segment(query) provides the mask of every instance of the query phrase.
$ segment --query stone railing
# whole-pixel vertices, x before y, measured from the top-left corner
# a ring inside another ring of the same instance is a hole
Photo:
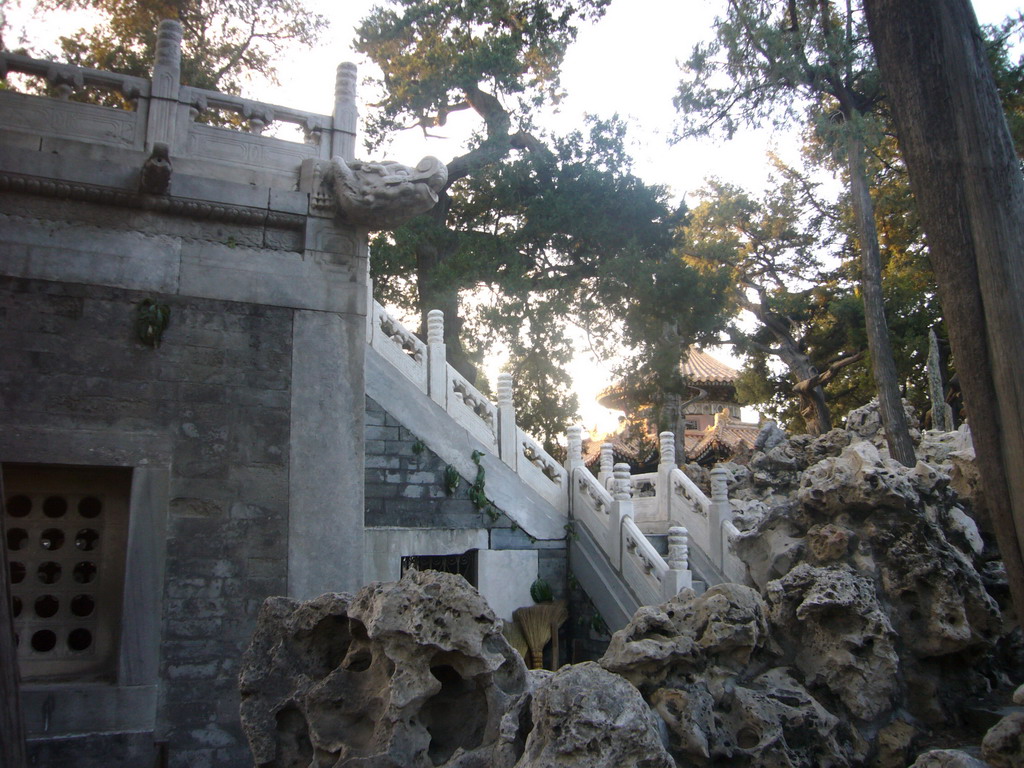
[[[641,604],[655,604],[665,601],[683,589],[692,586],[692,575],[689,568],[687,531],[680,526],[669,529],[669,560],[661,556],[636,524],[632,485],[627,463],[614,466],[609,490],[584,467],[582,459],[580,426],[569,429],[569,459],[567,463],[572,481],[572,496],[571,505],[573,525],[584,527],[591,538],[598,543],[616,573],[629,587]]]
[[[337,70],[334,115],[320,115],[181,84],[181,25],[167,19],[160,24],[151,80],[41,60],[8,52],[0,52],[0,77],[6,80],[11,72],[42,80],[59,98],[0,91],[0,98],[17,108],[4,109],[5,119],[2,128],[28,132],[41,139],[74,139],[149,152],[158,144],[166,146],[173,161],[208,171],[202,174],[239,182],[246,171],[251,176],[286,176],[291,189],[297,184],[300,165],[306,160],[328,160],[335,156],[353,159],[357,123],[355,65],[342,63]],[[74,101],[70,97],[100,91],[119,94],[125,108]],[[303,142],[261,135],[274,124],[293,124],[302,129]],[[230,128],[196,122],[202,116],[216,114],[230,124]]]
[[[734,554],[732,543],[740,533],[732,523],[732,514],[727,493],[728,471],[718,466],[711,470],[712,496],[708,497],[675,463],[674,436],[670,431],[659,434],[661,457],[657,473],[632,476],[634,487],[638,484],[653,490],[643,492],[642,497],[634,500],[637,525],[647,534],[665,534],[671,527],[682,526],[688,531],[690,544],[706,555],[710,564],[725,578],[742,583],[746,581],[745,566]]]
[[[375,300],[368,315],[367,342],[410,381],[482,445],[486,451],[499,458],[558,512],[568,513],[568,472],[530,436],[517,425],[512,396],[512,377],[508,374],[498,374],[498,403],[494,403],[446,362],[446,346],[443,340],[443,313],[436,309],[428,313],[427,343],[423,342],[394,318]]]

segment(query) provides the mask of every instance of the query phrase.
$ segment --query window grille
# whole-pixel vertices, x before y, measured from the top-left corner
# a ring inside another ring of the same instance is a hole
[[[19,666],[23,681],[112,680],[115,676],[122,599],[131,469],[53,467],[33,465],[4,465],[6,545]]]
[[[401,574],[404,575],[409,569],[422,570],[432,570],[460,575],[474,587],[478,587],[477,574],[477,550],[473,549],[461,554],[437,555],[418,555],[402,556],[401,561]]]

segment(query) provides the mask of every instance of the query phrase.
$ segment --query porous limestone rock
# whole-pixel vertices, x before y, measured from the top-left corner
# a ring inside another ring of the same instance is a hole
[[[622,678],[604,670],[594,662],[564,667],[539,685],[534,695],[531,714],[535,725],[526,742],[525,751],[515,768],[674,768],[674,763],[662,746],[656,717],[635,688]]]
[[[885,443],[885,433],[881,418],[878,398],[872,400],[866,405],[852,411],[846,416],[846,430],[853,433],[862,439],[870,441],[879,448],[883,447]],[[920,425],[914,407],[904,399],[902,403],[906,416],[911,440],[916,444],[921,440]]]
[[[660,717],[667,732],[669,750],[678,765],[695,766],[724,765],[767,766],[846,766],[861,754],[855,734],[810,694],[791,669],[778,665],[779,656],[770,639],[765,603],[755,590],[737,584],[719,584],[700,597],[687,590],[661,606],[640,608],[628,626],[614,635],[601,665],[633,682]]]
[[[778,426],[774,420],[767,420],[759,431],[754,443],[754,450],[764,452],[769,450],[782,443],[786,440],[786,433]]]
[[[994,768],[1019,768],[1024,765],[1024,712],[1013,712],[1002,719],[987,732],[982,742],[982,758]]]
[[[878,450],[871,443],[862,441],[848,445],[838,457],[824,459],[806,470],[802,477],[797,499],[807,507],[830,515],[840,512],[867,513],[879,507],[902,510],[910,508],[918,502],[918,495],[900,464],[888,458],[883,459]]]
[[[308,766],[424,768],[431,766],[486,766],[512,768],[522,751],[524,738],[519,726],[529,687],[524,661],[501,634],[500,625],[483,599],[460,577],[442,573],[413,571],[397,582],[365,586],[357,595],[327,594],[303,604],[283,597],[268,599],[261,610],[253,640],[244,657],[240,679],[242,722],[259,768],[304,768]]]
[[[871,768],[905,768],[908,763],[908,758],[913,740],[918,732],[916,728],[905,720],[896,719],[885,726],[879,731],[876,741],[878,746],[874,759],[870,762]]]
[[[960,750],[936,749],[920,754],[915,761],[909,768],[992,768],[988,764]]]
[[[780,579],[769,584],[766,595],[772,634],[790,650],[796,666],[803,674],[806,685],[826,688],[859,720],[870,721],[889,711],[898,688],[899,660],[894,646],[896,635],[876,596],[873,582],[844,564],[825,568],[802,564]]]

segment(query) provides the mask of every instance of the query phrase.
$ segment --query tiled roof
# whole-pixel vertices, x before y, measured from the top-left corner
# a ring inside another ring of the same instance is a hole
[[[709,428],[705,432],[695,444],[691,446],[687,435],[686,447],[687,461],[698,461],[717,446],[728,448],[728,452],[733,453],[743,449],[752,451],[757,437],[760,431],[759,425],[733,421],[726,414],[720,414],[714,426]]]
[[[680,374],[692,384],[733,384],[739,375],[738,371],[719,361],[695,347],[691,347],[686,360],[680,364]]]

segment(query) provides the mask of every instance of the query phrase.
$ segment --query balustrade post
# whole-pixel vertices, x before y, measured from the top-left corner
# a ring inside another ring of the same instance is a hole
[[[613,468],[614,458],[613,445],[610,443],[604,443],[601,447],[598,481],[603,488],[609,489],[613,476]]]
[[[659,521],[671,521],[671,472],[675,467],[675,437],[673,432],[669,431],[659,433],[660,449],[660,456],[656,489],[657,508]]]
[[[720,466],[716,466],[710,473],[712,494],[709,515],[710,550],[709,554],[714,560],[716,567],[721,568],[723,561],[723,523],[732,519],[731,508],[728,500],[727,483],[729,472]]]
[[[578,425],[574,425],[567,428],[567,455],[565,465],[566,472],[571,476],[573,470],[584,466],[582,447],[582,440],[583,428]]]
[[[685,588],[692,588],[692,573],[689,568],[688,553],[688,532],[685,527],[675,526],[668,529],[668,554],[666,560],[669,570],[663,583],[663,598],[667,600],[673,597]]]
[[[441,310],[436,309],[428,311],[427,322],[427,356],[428,392],[431,399],[443,408],[447,409],[447,394],[448,386],[447,375],[446,346],[444,342],[444,316]]]
[[[497,387],[498,401],[498,429],[499,453],[502,460],[511,468],[517,471],[519,458],[518,431],[512,393],[513,382],[511,373],[498,373]]]
[[[358,112],[356,98],[357,69],[355,64],[346,61],[338,66],[336,75],[335,102],[330,147],[331,157],[340,157],[347,161],[352,161],[355,157],[355,144],[358,122]]]
[[[171,155],[178,154],[181,148],[176,141],[176,130],[180,83],[182,26],[177,20],[165,19],[159,24],[151,84],[151,96],[148,107],[146,134],[146,152],[152,152],[154,144],[161,143],[167,146]]]
[[[606,544],[606,550],[614,566],[621,571],[622,563],[622,522],[625,517],[633,517],[632,484],[629,465],[625,463],[614,464],[611,492],[613,500],[610,511],[608,532],[609,538]]]

